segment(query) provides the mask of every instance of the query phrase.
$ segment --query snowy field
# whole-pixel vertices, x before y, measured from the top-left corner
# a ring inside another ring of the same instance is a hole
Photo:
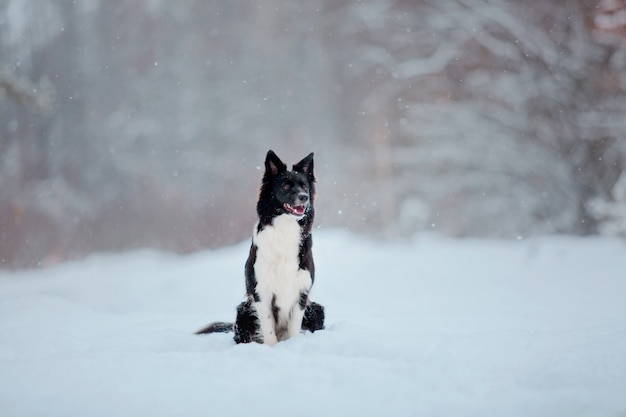
[[[188,256],[177,256],[150,251],[94,256],[86,260],[34,271],[0,272],[0,415],[4,417],[31,416],[217,416],[567,416],[626,416],[626,243],[614,240],[598,239],[548,238],[510,242],[471,240],[456,241],[426,235],[406,244],[384,244],[336,231],[317,232],[314,237],[318,277],[311,297],[327,307],[327,330],[303,335],[271,347],[254,344],[234,345],[230,335],[194,336],[193,331],[210,321],[234,319],[234,307],[242,298],[244,289],[243,268],[249,243]]]

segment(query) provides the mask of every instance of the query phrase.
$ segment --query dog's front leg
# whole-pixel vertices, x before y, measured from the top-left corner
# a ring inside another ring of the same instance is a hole
[[[291,313],[290,319],[287,330],[288,338],[294,337],[299,334],[301,330],[304,313],[304,307],[303,309],[299,303],[293,306]]]
[[[275,323],[271,306],[267,303],[261,302],[256,302],[255,306],[258,316],[260,326],[261,334],[263,338],[263,343],[271,346],[275,345],[278,341],[277,336],[275,330]]]
[[[306,306],[309,304],[309,294],[313,282],[311,274],[307,269],[299,269],[296,278],[296,282],[300,284],[300,291],[297,303],[295,303],[291,309],[287,329],[287,338],[293,337],[299,334],[301,330]]]

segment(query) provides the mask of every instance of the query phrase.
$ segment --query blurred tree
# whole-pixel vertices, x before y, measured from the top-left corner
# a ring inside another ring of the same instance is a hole
[[[598,193],[607,193],[619,176],[624,155],[623,121],[625,83],[618,82],[609,91],[605,82],[623,71],[623,51],[595,41],[588,26],[589,6],[583,1],[529,2],[466,0],[444,2],[379,0],[331,6],[335,19],[329,25],[336,29],[332,41],[343,71],[346,95],[342,97],[347,108],[357,108],[361,119],[351,137],[371,138],[372,166],[359,165],[379,188],[362,187],[362,200],[377,203],[372,212],[387,229],[413,233],[416,227],[434,227],[452,235],[486,235],[507,236],[556,232],[594,233],[597,228],[584,203]],[[379,198],[395,206],[381,211]]]
[[[616,187],[625,170],[625,121],[626,62],[623,0],[568,0],[516,2],[512,0],[372,0],[353,2],[314,0],[308,2],[191,0],[179,3],[111,0],[40,2],[36,0],[0,0],[0,144],[0,257],[5,265],[37,265],[82,255],[95,250],[120,250],[144,245],[182,252],[231,243],[247,237],[254,219],[254,205],[264,153],[271,147],[289,161],[315,150],[320,188],[318,225],[343,226],[388,236],[409,235],[426,228],[457,236],[514,236],[538,233],[596,233],[609,220],[592,208],[594,202],[616,203]]]

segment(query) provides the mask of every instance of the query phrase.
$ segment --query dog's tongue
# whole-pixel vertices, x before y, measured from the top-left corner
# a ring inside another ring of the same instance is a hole
[[[306,210],[306,208],[304,205],[292,206],[288,204],[284,204],[284,208],[291,213],[295,215],[301,216],[305,214]]]

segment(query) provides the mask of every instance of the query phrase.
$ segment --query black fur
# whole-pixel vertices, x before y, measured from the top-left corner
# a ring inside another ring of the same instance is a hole
[[[252,307],[252,300],[248,299],[247,301],[241,303],[237,308],[236,322],[234,328],[235,335],[234,336],[234,340],[237,344],[242,343],[248,343],[252,342],[263,343],[262,339],[259,335],[259,324],[258,319]]]
[[[219,333],[226,333],[234,331],[234,324],[226,322],[214,322],[195,332],[195,334]]]
[[[256,232],[261,232],[266,226],[271,225],[274,218],[282,214],[289,213],[299,216],[298,222],[301,232],[301,240],[298,257],[299,268],[309,271],[312,283],[315,277],[315,269],[312,252],[312,242],[311,231],[315,213],[313,205],[315,194],[315,179],[312,153],[293,166],[291,172],[271,149],[267,154],[265,162],[265,172],[263,176],[257,207],[259,221]],[[260,326],[253,303],[259,301],[255,271],[257,248],[253,241],[245,267],[245,272],[247,299],[237,307],[236,323],[215,322],[199,330],[196,334],[235,331],[234,339],[236,343],[263,342],[260,332]],[[301,293],[298,305],[304,312],[301,328],[312,332],[323,329],[325,316],[324,307],[314,302],[309,301],[308,290]],[[272,313],[277,323],[279,310],[274,296],[271,301]]]
[[[305,309],[304,317],[302,324],[302,329],[314,332],[318,330],[324,329],[324,323],[325,315],[323,306],[315,302],[311,302]]]

